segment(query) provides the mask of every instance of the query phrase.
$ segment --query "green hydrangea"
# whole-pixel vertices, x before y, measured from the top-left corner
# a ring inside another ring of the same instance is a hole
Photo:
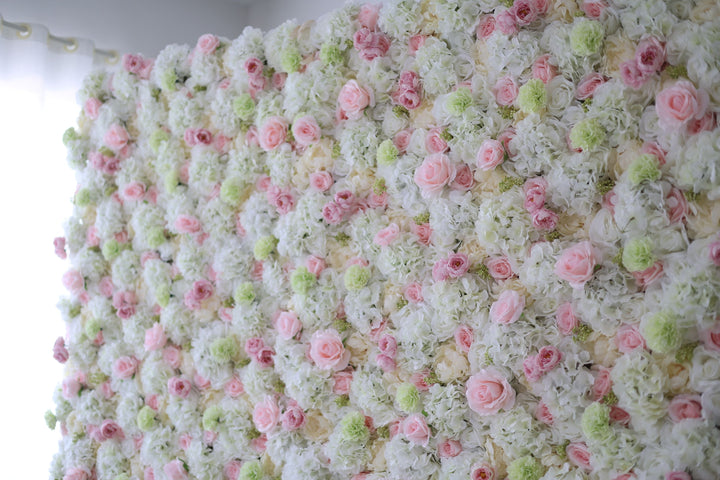
[[[351,265],[346,271],[344,277],[344,285],[349,290],[359,290],[366,286],[370,278],[370,271],[368,268],[357,265]]]
[[[111,261],[115,259],[121,253],[121,248],[120,244],[117,240],[113,238],[105,242],[102,247],[102,255],[107,261]]]
[[[150,248],[156,249],[163,245],[166,241],[165,232],[162,227],[155,226],[150,228],[146,233],[146,240]]]
[[[174,69],[170,69],[165,71],[161,74],[160,82],[160,86],[162,90],[169,92],[173,92],[177,89],[176,84],[178,80],[177,74]]]
[[[355,443],[361,443],[367,441],[369,437],[369,431],[365,424],[365,418],[360,412],[356,411],[347,414],[341,421],[340,427],[341,425],[340,433],[342,440]]]
[[[91,317],[85,321],[84,330],[88,338],[93,339],[97,336],[100,331],[102,327],[100,320],[94,317]]]
[[[140,409],[137,415],[136,422],[139,429],[145,432],[150,431],[154,427],[156,422],[155,418],[156,412],[150,407],[146,405]]]
[[[580,20],[574,25],[570,34],[570,40],[571,48],[575,54],[582,56],[588,56],[597,53],[601,49],[604,38],[604,30],[603,26],[600,22],[592,20]]]
[[[237,177],[232,177],[227,179],[222,183],[220,191],[220,199],[231,206],[239,206],[243,192],[243,183],[241,179]]]
[[[300,266],[293,271],[290,278],[292,290],[299,295],[307,295],[311,287],[315,285],[316,281],[315,275],[309,271],[306,267]]]
[[[325,42],[321,47],[320,52],[320,59],[324,65],[339,65],[343,63],[343,52],[340,47],[334,44]]]
[[[221,408],[217,405],[212,405],[204,410],[202,421],[203,430],[216,431],[219,425],[222,412]]]
[[[301,57],[297,49],[293,47],[288,48],[281,52],[281,66],[283,70],[288,73],[292,73],[297,72],[300,68],[302,58]]]
[[[211,344],[210,349],[211,354],[215,360],[221,363],[226,363],[238,355],[238,348],[237,343],[233,337],[226,337],[224,338],[218,338]]]
[[[67,147],[69,143],[79,139],[79,136],[76,130],[72,127],[70,127],[64,132],[62,140],[64,145]]]
[[[45,412],[44,418],[45,422],[49,429],[54,430],[56,426],[57,422],[57,419],[55,415],[49,410]]]
[[[259,239],[255,242],[254,249],[254,255],[256,260],[264,260],[268,258],[275,248],[278,242],[278,239],[272,236],[267,236]]]
[[[472,95],[470,89],[466,87],[460,87],[448,95],[446,102],[446,107],[449,113],[453,115],[459,116],[472,105],[473,101]]]
[[[170,298],[170,284],[164,284],[159,286],[155,290],[155,298],[158,304],[159,305],[164,308],[168,306]]]
[[[520,87],[518,92],[517,101],[518,105],[523,112],[528,113],[537,113],[541,111],[545,108],[547,101],[547,92],[544,83],[538,79],[532,79]]]
[[[509,480],[539,480],[544,474],[544,469],[540,463],[530,455],[526,455],[511,462],[507,469],[508,477]]]
[[[245,93],[240,95],[233,100],[233,110],[237,117],[244,121],[250,121],[255,113],[255,103],[250,94]]]
[[[154,153],[158,153],[159,150],[162,144],[170,139],[170,134],[166,131],[162,129],[156,129],[151,135],[149,139],[149,144]]]
[[[258,480],[262,479],[263,475],[262,468],[260,462],[256,460],[248,461],[243,463],[240,469],[238,480]]]
[[[249,305],[254,301],[255,297],[255,293],[253,285],[251,282],[244,282],[237,286],[233,294],[233,298],[236,304],[241,305]]]
[[[653,246],[651,240],[647,237],[638,237],[629,240],[623,247],[622,258],[622,264],[629,272],[636,272],[645,270],[651,267],[655,261],[655,257],[653,253]]]
[[[177,191],[177,187],[179,182],[179,174],[175,171],[171,171],[164,175],[163,180],[163,184],[165,189],[168,193],[173,194]]]
[[[412,413],[418,411],[420,406],[420,398],[418,389],[412,383],[404,383],[398,386],[395,399],[397,404],[401,410],[407,413]]]
[[[92,197],[91,193],[89,189],[84,188],[77,191],[75,195],[74,200],[75,205],[82,208],[86,207],[90,205],[92,201]]]
[[[682,336],[674,316],[669,312],[665,311],[661,311],[647,318],[643,331],[644,336],[650,349],[662,353],[667,353],[679,349],[682,343]]]
[[[377,164],[380,166],[385,166],[392,165],[397,160],[399,152],[392,141],[393,140],[387,139],[379,144],[376,154]]]
[[[570,140],[573,148],[579,148],[585,151],[592,151],[600,145],[606,139],[606,134],[603,128],[597,119],[591,118],[587,118],[577,123],[572,129],[570,133]]]
[[[627,178],[632,184],[637,185],[647,181],[653,181],[658,180],[661,176],[658,159],[655,155],[649,154],[642,154],[631,163],[627,171]]]
[[[581,420],[581,425],[584,436],[590,440],[601,442],[608,440],[612,434],[612,430],[609,423],[610,419],[610,408],[606,405],[602,404],[598,402],[594,402],[584,410]]]
[[[114,477],[114,480],[130,480],[130,476],[126,473],[124,472],[119,474]]]

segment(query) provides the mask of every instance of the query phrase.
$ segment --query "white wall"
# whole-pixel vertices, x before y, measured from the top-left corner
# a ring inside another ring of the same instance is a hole
[[[248,24],[267,31],[279,25],[289,19],[297,19],[300,24],[308,20],[316,19],[326,13],[341,7],[345,4],[345,0],[314,0],[310,1],[288,0],[260,0],[248,6]]]
[[[199,36],[205,33],[212,33],[232,39],[236,38],[248,23],[248,7],[237,1],[225,0],[0,0],[0,13],[5,20],[12,22],[40,23],[48,27],[52,35],[68,37],[78,36],[93,40],[97,48],[144,54],[153,58],[166,44],[177,43],[194,44]]]

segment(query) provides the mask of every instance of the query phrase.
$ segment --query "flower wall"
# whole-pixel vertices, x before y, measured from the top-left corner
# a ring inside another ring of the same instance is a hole
[[[267,33],[248,27],[235,41],[204,34],[194,47],[169,45],[154,60],[126,54],[121,68],[90,75],[79,95],[84,111],[64,138],[78,183],[73,215],[54,247],[71,265],[62,279],[70,294],[59,304],[67,329],[53,350],[68,372],[45,419],[64,433],[50,478],[67,480],[292,479],[715,479],[720,471],[720,179],[720,8],[715,1],[607,0],[423,1],[391,0],[382,5],[348,5],[306,25],[287,22]]]

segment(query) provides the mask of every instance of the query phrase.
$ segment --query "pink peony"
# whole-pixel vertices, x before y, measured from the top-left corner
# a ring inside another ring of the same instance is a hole
[[[571,442],[566,448],[566,453],[570,462],[585,471],[592,471],[591,460],[591,454],[585,443],[581,442]]]
[[[168,385],[168,394],[184,399],[188,397],[192,390],[192,384],[189,380],[178,377],[172,377],[168,379],[167,387]]]
[[[431,433],[424,416],[417,414],[411,414],[402,421],[402,431],[408,441],[420,445],[427,446]]]
[[[499,31],[505,35],[512,35],[518,32],[518,28],[513,10],[514,9],[506,9],[496,15],[496,26]]]
[[[325,222],[332,225],[340,223],[342,221],[344,214],[343,210],[336,202],[330,202],[325,204],[322,210],[322,215]]]
[[[273,398],[267,395],[264,399],[255,405],[252,416],[253,422],[259,432],[264,433],[270,432],[276,425],[280,418],[280,410],[277,404]]]
[[[332,175],[328,172],[324,171],[320,171],[311,173],[309,179],[311,188],[319,192],[324,192],[328,190],[333,184],[333,180]]]
[[[555,265],[555,274],[562,279],[568,281],[573,288],[582,288],[587,281],[592,278],[597,259],[593,247],[589,241],[584,241],[564,250]]]
[[[666,131],[671,131],[679,129],[686,126],[690,121],[702,118],[705,114],[709,101],[707,93],[702,90],[698,91],[690,81],[681,80],[657,94],[655,104],[656,112],[659,119],[659,126]]]
[[[454,337],[456,344],[461,351],[468,353],[471,347],[474,340],[474,334],[472,328],[467,325],[463,324],[457,327],[454,333]]]
[[[276,148],[286,141],[287,131],[288,126],[287,122],[284,118],[277,116],[272,116],[266,120],[264,124],[260,128],[258,132],[258,138],[261,148],[266,151],[270,151]]]
[[[558,221],[558,215],[551,210],[547,209],[543,207],[532,212],[531,215],[531,219],[533,227],[541,231],[551,231],[555,229]]]
[[[113,124],[108,130],[105,134],[104,139],[104,143],[115,152],[122,150],[127,144],[129,140],[129,135],[126,129],[122,126],[118,124]]]
[[[390,225],[380,230],[375,236],[373,242],[377,245],[384,247],[388,246],[392,243],[398,238],[400,231],[398,225],[395,223],[391,223]]]
[[[473,172],[470,166],[462,162],[456,169],[456,175],[450,186],[451,190],[463,191],[467,191],[471,189],[474,185],[475,181]]]
[[[342,341],[338,332],[332,329],[318,330],[312,335],[310,345],[310,357],[318,367],[324,370],[332,370],[337,371],[342,370],[347,367],[350,356],[350,352],[344,348]]]
[[[338,100],[339,107],[348,119],[358,119],[362,114],[364,109],[373,103],[370,93],[359,85],[356,80],[350,80],[341,89]]]
[[[281,422],[282,426],[285,431],[293,431],[302,427],[305,423],[305,415],[303,409],[298,404],[293,402],[292,404],[287,407],[281,417]]]
[[[212,34],[203,34],[198,40],[196,46],[196,50],[203,54],[210,54],[214,53],[217,48],[220,44],[219,38]]]
[[[484,171],[490,171],[503,162],[505,151],[501,142],[493,139],[489,139],[482,142],[477,154],[477,164],[480,169]]]
[[[303,146],[308,146],[318,141],[321,135],[321,130],[315,119],[311,116],[308,115],[300,118],[293,123],[292,130],[293,135],[297,143]]]
[[[525,195],[524,206],[528,212],[532,213],[542,208],[545,202],[546,192],[548,185],[547,181],[542,177],[536,177],[527,180],[522,187]]]
[[[466,384],[466,395],[469,407],[478,414],[484,416],[497,414],[500,410],[508,410],[514,406],[515,400],[515,392],[506,379],[495,369],[490,368],[482,370],[469,378]]]
[[[129,356],[119,357],[113,364],[112,371],[114,378],[125,379],[131,378],[135,374],[138,367],[138,361],[135,357]]]
[[[615,338],[615,343],[619,351],[626,354],[638,350],[642,350],[646,348],[646,343],[644,338],[636,326],[626,324],[618,328]]]
[[[664,63],[666,54],[664,45],[655,37],[648,37],[640,42],[636,48],[635,57],[635,62],[638,69],[643,73],[649,75],[661,70]]]
[[[701,399],[700,395],[682,394],[674,397],[670,402],[668,409],[668,413],[671,420],[676,423],[686,419],[697,419],[702,417],[702,412]]]
[[[496,27],[496,21],[494,16],[490,15],[484,15],[480,17],[480,20],[476,29],[476,34],[479,39],[487,40],[494,32]]]
[[[224,384],[224,390],[225,393],[232,398],[236,398],[244,393],[244,386],[240,379],[236,376],[234,376]]]
[[[152,351],[161,349],[166,345],[167,339],[162,326],[160,323],[155,323],[152,327],[146,330],[145,335],[144,348],[145,346],[146,351]]]
[[[470,476],[471,480],[496,480],[496,473],[493,467],[486,463],[481,463],[483,464],[473,466],[471,472]]]
[[[513,323],[519,319],[525,306],[525,297],[515,290],[504,290],[490,308],[490,315],[491,319],[494,323],[507,325]]]
[[[540,12],[539,12],[536,4],[536,0],[515,0],[512,7],[513,13],[515,16],[516,23],[520,26],[528,26],[539,17]]]
[[[505,106],[509,106],[513,104],[519,92],[519,88],[515,80],[509,76],[505,76],[498,79],[492,90],[498,105]]]
[[[293,338],[299,333],[303,326],[301,322],[294,312],[284,311],[279,314],[275,321],[275,327],[277,330],[280,337],[287,340]]]
[[[511,278],[514,274],[512,267],[507,256],[503,255],[504,256],[488,257],[485,261],[485,265],[487,266],[490,276],[496,280],[505,280]]]
[[[540,401],[537,405],[534,414],[536,419],[541,422],[547,425],[551,426],[554,422],[554,418],[550,411],[548,407],[544,402]]]
[[[438,456],[441,458],[452,458],[458,456],[463,450],[462,445],[459,441],[455,440],[450,440],[446,439],[438,443],[437,450],[438,448]]]
[[[421,188],[423,197],[427,197],[440,194],[444,186],[452,182],[456,174],[456,170],[455,166],[445,154],[438,153],[427,156],[422,163],[416,170],[414,174],[414,182]]]

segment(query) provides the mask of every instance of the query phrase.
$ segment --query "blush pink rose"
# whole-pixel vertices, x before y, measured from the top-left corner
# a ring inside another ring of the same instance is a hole
[[[503,162],[505,151],[501,142],[493,139],[489,139],[482,142],[477,154],[477,164],[480,169],[484,171],[492,170]]]
[[[398,237],[400,232],[399,227],[396,223],[391,223],[390,225],[380,230],[375,236],[373,242],[377,245],[385,247],[388,246],[395,241]]]
[[[444,186],[452,182],[456,174],[456,170],[455,166],[445,154],[437,153],[426,157],[423,162],[416,170],[414,174],[414,182],[421,188],[423,197],[427,197],[440,194]]]
[[[611,370],[605,367],[599,366],[598,365],[592,388],[592,397],[594,401],[600,401],[612,390]]]
[[[681,223],[688,217],[689,211],[689,207],[685,196],[681,190],[676,187],[672,187],[665,199],[665,204],[670,222],[674,224]]]
[[[635,57],[635,61],[638,69],[645,74],[652,74],[660,70],[665,62],[666,53],[664,45],[655,37],[648,37],[641,41],[636,48]]]
[[[201,228],[199,220],[195,217],[190,215],[182,214],[177,217],[174,223],[175,229],[180,233],[187,233],[191,234],[199,232]]]
[[[669,416],[672,421],[676,423],[686,419],[696,419],[702,417],[702,412],[701,399],[700,395],[682,394],[674,397],[670,402],[668,409]]]
[[[479,39],[486,40],[494,33],[496,26],[496,21],[494,16],[490,15],[484,15],[480,17],[480,20],[476,29],[476,34]]]
[[[604,0],[583,0],[581,7],[583,11],[588,18],[596,20],[600,18],[603,12],[608,5]]]
[[[111,419],[107,419],[102,422],[99,429],[102,437],[104,440],[113,439],[123,440],[125,437],[124,433],[122,429],[118,423]]]
[[[193,378],[193,380],[196,386],[201,390],[206,390],[211,387],[211,383],[209,380],[202,376],[198,373],[196,373]]]
[[[448,270],[448,260],[445,258],[437,261],[433,266],[432,272],[432,276],[433,280],[437,282],[449,280],[450,276]]]
[[[593,247],[589,241],[584,241],[564,250],[555,265],[555,274],[562,279],[568,281],[573,288],[582,288],[587,281],[592,278],[597,259]]]
[[[692,480],[692,476],[688,473],[684,471],[671,471],[673,472],[668,472],[665,477],[665,480]]]
[[[515,0],[512,8],[516,21],[519,26],[528,26],[539,17],[540,12],[539,12],[536,4],[536,0]]]
[[[587,471],[592,471],[591,460],[591,454],[585,443],[581,442],[571,442],[566,448],[566,453],[571,463],[572,463],[581,469]]]
[[[376,358],[376,364],[385,372],[391,372],[396,370],[397,366],[395,360],[388,356],[383,354],[379,354]]]
[[[341,89],[338,100],[339,107],[348,119],[356,119],[362,116],[363,110],[372,103],[372,99],[370,93],[359,85],[356,80],[350,80]]]
[[[469,378],[466,384],[466,395],[469,407],[478,414],[482,416],[494,415],[501,410],[508,410],[514,406],[515,400],[515,392],[508,382],[506,378],[495,369],[490,368],[482,370]]]
[[[260,350],[253,355],[252,358],[262,368],[268,368],[274,365],[274,359],[275,351],[268,346],[263,346]]]
[[[88,470],[82,467],[73,467],[68,469],[63,477],[63,480],[90,480],[91,476]]]
[[[470,476],[471,480],[495,480],[496,476],[495,468],[486,463],[481,463],[483,464],[473,466],[471,472]]]
[[[666,155],[668,153],[664,150],[657,144],[653,142],[645,142],[641,148],[641,153],[647,153],[653,155],[657,158],[659,165],[661,166],[666,164]]]
[[[84,108],[84,112],[90,119],[95,120],[99,117],[99,110],[103,103],[96,98],[92,97],[85,101]]]
[[[175,459],[168,463],[163,467],[163,471],[169,480],[186,480],[189,478],[186,470],[182,461],[178,459]]]
[[[408,41],[408,51],[410,55],[415,55],[418,49],[422,47],[427,39],[426,35],[417,34],[410,37]]]
[[[543,373],[546,373],[555,368],[559,364],[562,359],[562,352],[556,347],[551,345],[547,345],[540,348],[537,356],[537,360],[540,368]]]
[[[378,341],[378,347],[381,353],[391,358],[395,358],[397,351],[397,342],[394,336],[387,334],[383,334]]]
[[[681,80],[657,94],[655,102],[655,106],[659,121],[659,126],[666,131],[671,131],[679,129],[687,125],[690,121],[702,118],[704,116],[708,106],[709,100],[707,93],[702,90],[698,91],[690,81]]]
[[[181,352],[179,347],[170,345],[163,349],[163,360],[169,365],[174,368],[179,368],[181,364]]]
[[[244,386],[241,380],[237,376],[233,376],[230,380],[225,383],[224,387],[224,391],[229,397],[235,398],[243,394],[245,390],[244,391]]]
[[[323,218],[326,223],[333,225],[337,224],[341,222],[344,216],[344,211],[337,203],[333,202],[329,202],[323,206],[322,213]]]
[[[276,148],[286,141],[288,123],[284,118],[277,116],[272,116],[266,120],[264,124],[260,128],[258,132],[258,138],[261,148],[266,151],[270,151]]]
[[[392,93],[391,97],[394,103],[403,107],[408,110],[413,110],[419,107],[422,100],[421,95],[419,90],[400,87]]]
[[[67,258],[67,253],[65,249],[66,245],[66,239],[63,237],[57,237],[53,240],[54,252],[59,258],[63,260]]]
[[[534,414],[536,419],[541,422],[547,425],[551,426],[554,422],[554,418],[550,411],[548,407],[544,402],[540,401],[537,405]]]
[[[303,325],[294,312],[282,311],[275,320],[275,326],[280,337],[287,340],[296,336],[301,330]]]
[[[498,30],[505,35],[512,35],[518,32],[518,26],[516,20],[513,9],[507,9],[496,15],[496,25]]]
[[[76,379],[72,377],[68,377],[63,380],[62,385],[62,396],[67,400],[72,400],[77,397],[79,392],[82,387],[81,383]]]
[[[197,42],[196,46],[196,50],[203,54],[210,54],[214,53],[217,48],[220,44],[219,38],[214,35],[210,34],[205,34],[200,36]]]
[[[242,466],[242,462],[238,460],[232,460],[228,461],[225,465],[223,469],[223,475],[226,480],[238,480]]]
[[[531,219],[533,227],[541,231],[551,231],[555,229],[558,221],[558,216],[555,212],[543,207],[536,210],[531,213]]]
[[[446,439],[438,443],[438,456],[441,458],[452,458],[458,456],[463,450],[462,445],[459,441]]]
[[[494,323],[506,325],[513,323],[519,319],[525,306],[525,297],[515,290],[504,290],[490,308],[490,315],[491,319]]]
[[[622,426],[627,426],[630,424],[631,418],[628,412],[621,408],[616,405],[612,405],[610,408],[610,421],[616,423]]]
[[[485,265],[487,266],[489,274],[496,280],[505,280],[511,278],[514,274],[511,266],[508,257],[503,255],[504,256],[488,257],[485,261]]]
[[[655,282],[663,276],[664,272],[664,268],[662,262],[658,260],[650,267],[645,270],[637,272],[631,272],[634,278],[636,283],[640,288],[644,290],[648,286]]]
[[[144,346],[147,351],[152,351],[161,349],[166,345],[167,339],[162,326],[160,323],[155,323],[151,328],[147,329],[145,333],[145,337]]]
[[[127,200],[135,200],[135,201],[143,199],[145,194],[146,188],[145,184],[141,182],[131,182],[125,186],[122,192],[123,197]]]
[[[638,68],[636,63],[633,59],[625,62],[620,65],[620,72],[623,83],[628,86],[635,89],[640,89],[650,78],[651,74],[643,71]]]
[[[472,328],[467,325],[463,324],[458,326],[454,333],[454,337],[456,344],[461,351],[468,353],[471,347],[474,340],[474,334]]]
[[[324,370],[332,370],[337,371],[342,370],[347,367],[350,356],[350,352],[344,348],[341,338],[337,331],[330,329],[317,331],[312,335],[310,345],[310,357],[318,367]]]
[[[270,432],[276,425],[280,418],[280,410],[277,404],[273,398],[267,395],[264,399],[255,405],[252,416],[254,424],[259,432],[264,433]]]
[[[84,277],[79,271],[75,270],[69,270],[63,275],[62,280],[63,285],[68,291],[72,293],[76,293],[80,292],[84,290]]]
[[[131,378],[135,373],[137,369],[138,365],[138,361],[135,357],[129,356],[125,356],[117,358],[113,364],[112,373],[115,378],[124,379]]]
[[[492,90],[498,105],[505,106],[509,106],[513,104],[519,92],[519,87],[515,80],[509,76],[505,76],[498,79]]]
[[[542,377],[543,373],[540,365],[539,360],[537,355],[530,355],[524,359],[522,365],[524,374],[528,382],[536,382]]]
[[[716,323],[712,327],[705,329],[700,332],[700,337],[704,344],[707,349],[716,352],[720,353],[720,320],[716,319]]]
[[[598,87],[606,82],[605,77],[599,73],[595,72],[592,72],[581,79],[577,86],[575,96],[579,100],[584,100],[593,96],[595,91]]]
[[[447,261],[446,269],[447,273],[450,278],[458,278],[464,275],[468,271],[469,267],[469,261],[467,255],[463,253],[453,253],[448,256]]]
[[[417,282],[414,282],[407,285],[404,290],[404,297],[410,302],[416,304],[422,302],[424,299],[422,292],[423,289],[421,284]]]
[[[564,335],[571,335],[575,327],[579,326],[579,321],[575,315],[572,306],[568,301],[557,308],[556,313],[556,324],[560,333]]]
[[[314,117],[308,115],[300,118],[293,123],[292,130],[293,135],[297,143],[303,146],[308,146],[318,141],[321,135],[321,130]]]
[[[123,149],[127,144],[129,140],[129,134],[125,128],[118,124],[113,124],[106,133],[104,137],[104,142],[108,147],[117,152]]]
[[[710,244],[708,248],[708,254],[709,258],[714,265],[720,266],[720,241],[715,241]]]
[[[687,133],[690,135],[694,135],[703,131],[711,131],[715,129],[716,123],[716,117],[714,112],[707,111],[702,118],[693,120],[688,123],[687,128]]]
[[[382,5],[375,4],[371,4],[367,3],[362,5],[358,13],[358,21],[362,26],[372,30],[376,27],[379,15],[379,11]]]
[[[325,260],[319,257],[313,255],[309,257],[306,261],[306,266],[310,272],[314,274],[315,276],[319,278],[320,274],[326,269],[326,264]]]
[[[285,431],[293,431],[302,427],[305,423],[305,415],[303,409],[298,404],[294,402],[286,408],[281,417],[281,425]]]
[[[474,185],[475,181],[473,172],[470,166],[462,162],[456,169],[456,175],[450,186],[451,190],[463,191],[467,191],[471,189]]]
[[[642,350],[646,348],[646,343],[644,338],[638,329],[633,325],[622,325],[618,330],[615,337],[615,343],[619,351],[626,354],[638,350]]]
[[[329,172],[323,171],[315,172],[310,174],[309,179],[311,188],[319,192],[325,192],[332,186],[333,182],[332,176]]]
[[[532,213],[542,208],[545,202],[546,196],[546,192],[548,185],[547,181],[542,177],[535,177],[526,181],[523,186],[523,190],[525,195],[524,206],[528,212]]]
[[[341,371],[333,374],[333,393],[337,395],[347,395],[350,391],[350,389],[353,377],[353,373],[350,371]]]
[[[402,421],[402,431],[408,441],[420,445],[427,446],[431,433],[424,416],[417,414],[411,414]]]
[[[265,347],[265,341],[260,337],[250,337],[246,342],[244,348],[245,352],[250,356],[256,355],[261,349]]]
[[[64,363],[68,360],[69,356],[69,352],[65,346],[65,342],[63,337],[58,337],[55,342],[53,346],[53,358],[60,363]]]
[[[261,75],[263,71],[264,65],[262,61],[255,57],[251,57],[245,61],[243,65],[243,69],[251,76],[257,76]]]
[[[409,145],[412,136],[412,132],[409,128],[398,132],[393,138],[393,142],[394,146],[398,149],[399,153],[402,154],[406,152],[406,150]]]
[[[418,242],[424,245],[428,246],[430,244],[430,240],[433,231],[429,223],[426,223],[418,225],[413,223],[411,226],[411,230],[413,234],[417,236]]]
[[[188,397],[192,390],[192,384],[189,380],[178,377],[171,377],[168,381],[168,393],[174,396],[184,399]]]
[[[549,62],[550,54],[545,54],[536,59],[532,67],[532,74],[533,78],[540,79],[545,85],[553,78],[557,75],[557,68]]]
[[[439,127],[435,127],[430,130],[427,134],[425,140],[425,145],[426,149],[430,154],[439,153],[443,153],[448,150],[448,144],[442,136],[443,129]]]

